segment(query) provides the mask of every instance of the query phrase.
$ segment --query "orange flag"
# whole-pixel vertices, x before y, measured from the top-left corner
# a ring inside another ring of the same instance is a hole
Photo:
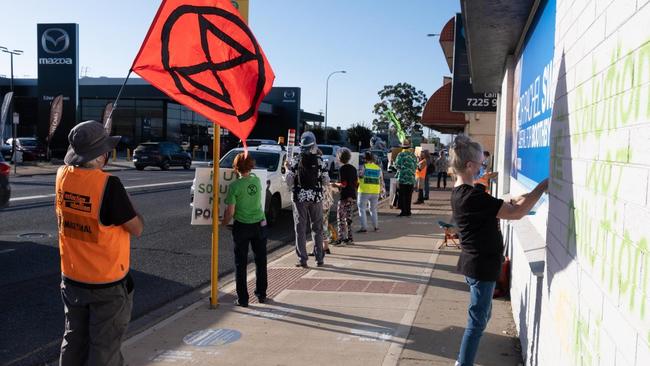
[[[259,105],[272,86],[275,76],[262,50],[253,34],[229,0],[163,0],[132,67],[133,71],[175,100],[223,127],[245,141],[256,123]]]

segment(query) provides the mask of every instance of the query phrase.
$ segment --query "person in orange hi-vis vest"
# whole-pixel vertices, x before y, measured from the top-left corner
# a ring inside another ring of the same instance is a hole
[[[424,186],[426,179],[427,172],[429,159],[427,150],[422,150],[418,159],[417,168],[415,173],[418,195],[417,201],[413,204],[424,204]]]
[[[102,124],[95,121],[86,121],[74,127],[70,132],[68,138],[70,145],[64,160],[65,165],[58,169],[56,179],[56,212],[58,227],[62,277],[61,290],[65,315],[65,327],[60,356],[60,365],[122,365],[124,361],[120,348],[131,316],[133,296],[133,282],[129,273],[130,249],[130,235],[140,236],[143,230],[143,220],[135,210],[125,189],[119,179],[103,171],[111,152],[120,140],[119,136],[108,136]]]

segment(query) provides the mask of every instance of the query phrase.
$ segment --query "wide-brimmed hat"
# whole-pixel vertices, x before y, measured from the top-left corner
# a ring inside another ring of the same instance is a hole
[[[80,123],[69,132],[68,138],[70,145],[64,159],[65,164],[70,165],[79,165],[90,161],[108,152],[112,151],[120,140],[122,136],[109,136],[101,123],[93,120]]]
[[[410,148],[411,146],[410,140],[406,139],[403,141],[402,142],[400,146],[404,148]]]

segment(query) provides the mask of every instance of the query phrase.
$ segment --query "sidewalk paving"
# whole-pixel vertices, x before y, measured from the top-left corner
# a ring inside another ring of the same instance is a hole
[[[293,250],[269,264],[269,303],[257,304],[252,294],[250,308],[234,307],[234,283],[223,285],[217,310],[209,309],[207,297],[199,301],[125,342],[124,351],[128,365],[172,364],[181,365],[299,365],[303,364],[318,365],[453,365],[465,326],[468,292],[462,276],[454,271],[459,250],[455,249],[437,250],[442,233],[435,223],[438,219],[449,220],[449,191],[432,191],[432,199],[422,206],[414,206],[412,218],[397,218],[395,210],[380,209],[380,232],[355,235],[355,246],[331,247],[332,253],[325,258],[325,266],[316,268],[311,256],[308,270],[294,267],[296,259]],[[482,341],[477,365],[517,365],[521,363],[509,303],[498,299],[494,302],[492,319]],[[250,265],[249,290],[254,291],[254,266]]]

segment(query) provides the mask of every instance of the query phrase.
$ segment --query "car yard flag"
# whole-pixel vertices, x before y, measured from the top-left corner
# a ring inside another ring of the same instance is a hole
[[[161,4],[132,67],[133,71],[175,100],[232,132],[244,142],[256,123],[259,105],[272,86],[275,76],[261,48],[250,30],[230,0],[165,0]]]

